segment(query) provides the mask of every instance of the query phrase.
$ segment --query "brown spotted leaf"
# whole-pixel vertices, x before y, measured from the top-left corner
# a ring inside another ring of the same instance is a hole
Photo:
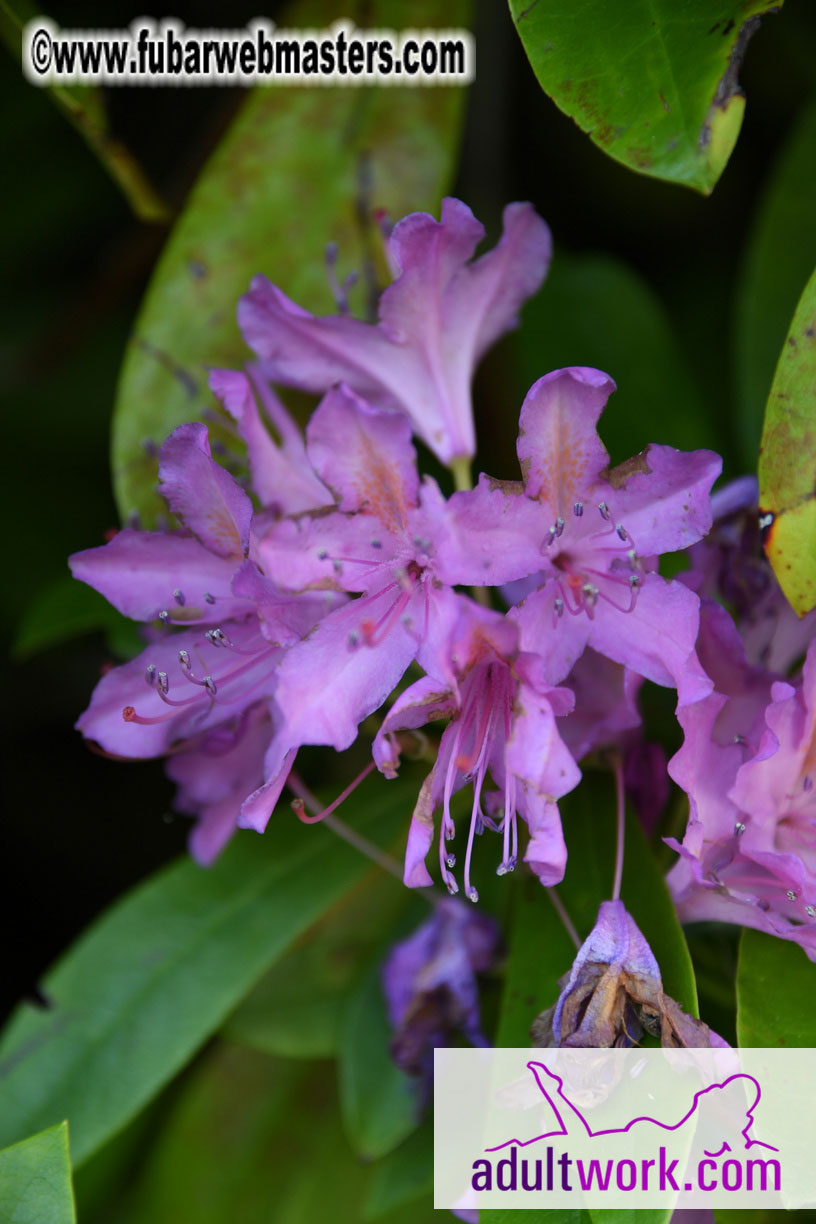
[[[759,24],[759,15],[779,8],[782,0],[683,0],[628,0],[620,5],[601,0],[510,0],[510,9],[524,48],[542,88],[604,151],[633,170],[709,193],[719,179],[738,137],[746,101],[738,86],[738,72],[749,40]]]
[[[760,503],[765,529],[765,549],[785,595],[797,613],[802,617],[816,605],[816,275],[815,271],[801,297],[779,360],[766,409],[759,463]]]

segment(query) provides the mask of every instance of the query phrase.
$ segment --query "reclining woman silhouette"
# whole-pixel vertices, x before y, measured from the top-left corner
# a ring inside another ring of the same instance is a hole
[[[754,1111],[761,1097],[761,1088],[754,1077],[744,1073],[731,1074],[723,1083],[716,1083],[696,1092],[689,1108],[678,1121],[665,1122],[646,1115],[637,1116],[621,1127],[593,1130],[581,1111],[566,1095],[562,1078],[540,1062],[530,1061],[527,1065],[558,1123],[559,1129],[551,1130],[524,1141],[512,1139],[487,1151],[495,1151],[515,1143],[524,1148],[541,1139],[569,1136],[581,1140],[636,1133],[643,1134],[640,1128],[655,1128],[659,1131],[676,1132],[687,1126],[694,1132],[694,1149],[714,1158],[727,1151],[744,1150],[757,1146],[774,1151],[778,1149],[748,1136],[754,1121]]]

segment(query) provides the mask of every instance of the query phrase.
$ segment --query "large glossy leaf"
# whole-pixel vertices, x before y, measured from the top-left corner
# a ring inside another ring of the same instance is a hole
[[[0,1151],[0,1219],[6,1224],[74,1224],[76,1218],[71,1180],[67,1124],[64,1122]]]
[[[785,595],[800,617],[816,605],[816,399],[816,275],[814,271],[801,297],[780,355],[766,409],[759,463],[760,507],[763,514],[773,516],[764,534],[765,550]]]
[[[236,303],[254,274],[264,272],[302,306],[325,314],[335,311],[325,272],[324,251],[329,240],[339,243],[341,277],[354,268],[364,273],[375,264],[378,234],[361,218],[382,207],[394,218],[418,209],[436,210],[452,175],[463,97],[463,88],[304,88],[256,89],[203,171],[159,263],[138,318],[121,377],[114,422],[113,457],[115,490],[123,520],[137,511],[148,524],[165,511],[154,490],[156,477],[155,446],[179,423],[199,417],[214,404],[207,390],[207,366],[238,365],[249,357],[235,324]],[[324,5],[295,6],[286,14],[289,27],[313,28],[341,15],[329,0]],[[404,26],[399,0],[375,0],[366,7],[366,22],[376,29]],[[411,24],[419,28],[439,22],[439,7],[430,0],[412,5]],[[456,0],[443,14],[446,27],[466,25],[468,0]]]
[[[205,871],[187,860],[165,870],[135,890],[100,919],[47,976],[43,988],[52,1005],[45,1011],[22,1008],[12,1021],[0,1048],[0,1141],[8,1142],[67,1116],[71,1126],[74,1157],[78,1164],[128,1120],[191,1056],[279,955],[360,877],[368,862],[325,828],[303,826],[282,809],[264,838],[240,833],[215,866]],[[400,780],[358,798],[359,825],[387,841],[394,836],[411,804],[411,791]]]
[[[341,1033],[343,1013],[350,990],[382,937],[381,931],[410,900],[407,890],[397,887],[392,877],[373,871],[337,905],[333,906],[303,938],[265,974],[251,994],[241,1003],[224,1027],[226,1037],[272,1055],[307,1058],[335,1056]]]
[[[816,967],[796,944],[753,930],[744,930],[740,945],[737,976],[737,1027],[739,1046],[744,1047],[816,1047],[816,1013],[813,1002],[816,992]]]
[[[390,1212],[433,1192],[433,1121],[429,1119],[393,1151],[373,1164],[364,1206],[363,1219],[367,1221],[379,1221]]]
[[[778,0],[685,0],[681,7],[675,0],[627,0],[626,4],[611,5],[605,0],[510,0],[511,11],[523,45],[542,88],[609,155],[638,172],[710,192],[726,165],[740,130],[745,101],[737,86],[737,71],[757,15],[779,6]]]
[[[332,1066],[276,1060],[251,1051],[219,1044],[194,1068],[180,1090],[164,1126],[158,1130],[134,1190],[118,1200],[111,1218],[119,1224],[222,1224],[229,1219],[248,1224],[310,1224],[326,1218],[338,1224],[359,1224],[370,1170],[356,1158],[341,1130]],[[411,1208],[410,1213],[386,1216],[386,1224],[425,1224],[431,1213]]]
[[[596,366],[613,376],[618,388],[601,422],[602,435],[614,462],[623,461],[651,441],[687,449],[708,446],[720,449],[723,440],[717,430],[720,417],[703,398],[692,376],[662,302],[640,275],[621,261],[602,255],[575,256],[557,250],[551,272],[542,291],[525,306],[522,328],[509,341],[520,377],[516,389],[518,405],[531,384],[551,369],[572,365]]]
[[[358,1154],[366,1159],[375,1159],[395,1149],[418,1125],[420,1114],[418,1084],[398,1069],[390,1058],[389,1045],[391,1034],[381,982],[381,956],[377,956],[348,999],[339,1051],[338,1069],[341,1107],[346,1134]]]
[[[736,423],[744,468],[753,471],[761,433],[763,415],[776,366],[801,290],[816,262],[816,226],[812,223],[816,210],[816,104],[811,104],[802,116],[784,148],[768,182],[749,240],[737,292],[734,339],[735,370],[738,410]]]
[[[575,951],[542,887],[536,881],[520,878],[512,923],[506,982],[501,1007],[497,1046],[529,1045],[529,1028],[536,1015],[556,1002],[559,978],[569,970]],[[560,803],[569,856],[565,879],[557,890],[582,941],[594,926],[599,904],[610,896],[614,868],[615,818],[614,790],[611,775],[586,774],[579,789]],[[621,897],[651,946],[661,970],[664,988],[687,1011],[697,1016],[696,988],[690,956],[659,866],[635,818],[627,820],[624,867]]]

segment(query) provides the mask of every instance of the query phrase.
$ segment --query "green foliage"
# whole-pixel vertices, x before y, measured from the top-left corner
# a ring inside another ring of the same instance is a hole
[[[816,103],[806,108],[784,146],[766,186],[748,242],[735,302],[734,333],[735,378],[739,411],[736,418],[744,468],[753,471],[760,439],[763,415],[777,364],[802,287],[816,264],[816,226],[812,225],[816,209]]]
[[[6,1224],[74,1224],[76,1219],[72,1187],[67,1124],[64,1122],[0,1151],[0,1219]]]
[[[66,576],[51,583],[36,595],[23,615],[13,647],[13,656],[18,660],[25,660],[49,648],[91,632],[101,630],[105,632],[108,645],[117,656],[125,658],[134,656],[143,646],[137,626],[125,618],[97,592],[85,584]]]
[[[110,1214],[101,1214],[99,1224],[220,1224],[230,1218],[246,1224],[311,1224],[326,1217],[340,1224],[359,1224],[376,1170],[358,1161],[341,1129],[333,1072],[330,1064],[276,1060],[253,1051],[218,1043],[184,1079],[164,1121],[156,1131],[136,1186],[117,1195]],[[389,1209],[383,1224],[424,1224],[431,1219],[424,1201],[404,1212]]]
[[[335,1056],[338,1051],[344,1009],[350,990],[381,940],[383,927],[407,907],[410,897],[406,890],[395,886],[393,879],[377,871],[368,873],[359,886],[334,907],[285,955],[266,974],[228,1020],[223,1032],[228,1038],[264,1052],[285,1057],[312,1058]]]
[[[416,1084],[397,1068],[390,1056],[389,1045],[391,1034],[380,977],[381,956],[377,956],[348,999],[340,1045],[338,1068],[341,1108],[345,1132],[357,1153],[365,1159],[373,1159],[391,1152],[415,1129],[419,1121],[420,1104]]]
[[[517,379],[518,406],[532,383],[552,369],[573,365],[595,366],[609,373],[619,385],[600,426],[614,463],[628,458],[652,440],[684,448],[720,446],[722,424],[695,384],[675,332],[660,300],[638,273],[619,260],[603,255],[576,256],[556,250],[551,272],[540,293],[525,306],[522,329],[512,337],[511,345]]]
[[[675,0],[635,0],[613,7],[603,0],[576,0],[568,6],[551,0],[510,0],[510,8],[522,43],[542,88],[604,151],[633,170],[710,193],[722,173],[738,137],[746,100],[737,87],[737,71],[757,15],[778,7],[778,0],[689,0],[679,12]]]
[[[115,491],[123,521],[136,511],[148,525],[166,510],[155,492],[155,458],[144,442],[160,443],[177,424],[198,418],[215,404],[207,389],[207,367],[240,365],[249,357],[234,321],[237,302],[254,274],[265,272],[297,303],[323,314],[335,311],[323,265],[326,243],[338,242],[342,277],[351,269],[385,271],[377,262],[378,235],[370,218],[372,208],[384,208],[394,219],[417,208],[436,208],[451,177],[463,97],[462,88],[296,88],[255,90],[201,174],[152,278],[122,371],[114,420],[113,459]],[[374,0],[367,15],[373,28],[400,27],[398,0]],[[432,25],[440,13],[432,0],[412,6],[411,20],[417,27]],[[462,24],[467,14],[466,0],[459,0],[445,12],[446,25]],[[286,15],[293,29],[310,25],[297,5]]]
[[[740,1047],[816,1047],[816,1014],[813,1007],[813,1000],[816,989],[816,968],[799,945],[750,929],[743,932],[740,944],[737,974],[737,1033]]]
[[[263,840],[249,831],[238,835],[213,868],[203,870],[188,860],[170,867],[137,888],[97,921],[45,979],[44,990],[54,1005],[42,1012],[23,1006],[11,1023],[0,1048],[0,1139],[7,1142],[66,1116],[71,1124],[75,1163],[83,1161],[157,1092],[189,1059],[279,955],[360,877],[366,861],[325,829],[306,827],[280,811]],[[411,802],[404,782],[394,782],[372,802],[360,801],[361,826],[387,839],[395,835]]]
[[[45,92],[80,135],[122,192],[137,217],[147,222],[163,222],[169,219],[170,211],[129,149],[111,133],[101,91],[95,86],[60,84],[48,85]],[[22,30],[28,22],[41,15],[25,0],[17,0],[13,5],[7,0],[0,0],[0,37],[15,58],[21,59]]]
[[[762,512],[773,514],[774,520],[765,534],[765,548],[783,592],[800,617],[816,605],[816,487],[813,480],[816,467],[816,274],[814,270],[801,297],[780,355],[766,410],[759,462],[760,505]]]
[[[378,1221],[392,1211],[431,1193],[433,1188],[433,1126],[430,1118],[396,1148],[373,1165],[363,1211],[363,1219],[367,1221]]]

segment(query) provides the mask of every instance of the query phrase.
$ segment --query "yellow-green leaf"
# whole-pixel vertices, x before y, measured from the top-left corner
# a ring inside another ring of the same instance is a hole
[[[760,504],[765,526],[765,549],[783,591],[798,615],[803,616],[816,605],[816,276],[814,272],[800,300],[778,363],[766,409],[759,463]]]

